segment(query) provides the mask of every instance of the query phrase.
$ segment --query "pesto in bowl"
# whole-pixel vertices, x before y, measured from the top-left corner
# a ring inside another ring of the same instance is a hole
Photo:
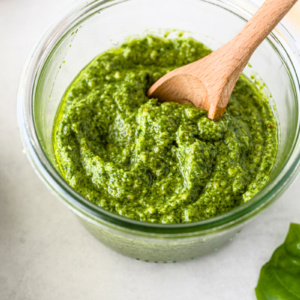
[[[57,113],[53,131],[53,142],[55,154],[61,173],[70,186],[89,200],[109,211],[130,218],[142,221],[160,223],[186,223],[214,217],[230,210],[249,200],[266,184],[277,154],[277,124],[267,98],[257,90],[256,86],[242,74],[233,92],[224,116],[215,122],[208,119],[206,112],[192,106],[173,103],[159,103],[157,99],[148,99],[146,93],[149,87],[159,78],[173,69],[192,62],[205,56],[211,52],[206,46],[191,38],[180,38],[170,39],[148,35],[142,38],[132,39],[120,46],[102,53],[86,66],[75,79],[65,93]]]

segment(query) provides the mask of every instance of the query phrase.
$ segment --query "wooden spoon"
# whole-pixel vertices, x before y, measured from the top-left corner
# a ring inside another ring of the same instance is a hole
[[[174,70],[168,73],[152,85],[148,92],[148,96],[152,98],[157,98],[161,101],[168,101],[180,103],[190,103],[200,108],[208,111],[208,117],[213,120],[217,119],[224,113],[233,89],[239,77],[249,60],[254,51],[298,0],[266,0],[260,8],[235,38],[209,55],[197,61]]]

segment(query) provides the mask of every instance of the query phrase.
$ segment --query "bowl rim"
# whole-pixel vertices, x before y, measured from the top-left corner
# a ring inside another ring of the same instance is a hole
[[[75,213],[98,222],[103,223],[107,226],[115,226],[142,232],[168,234],[181,234],[191,232],[203,232],[224,229],[245,221],[266,207],[281,195],[294,179],[299,172],[300,160],[300,142],[299,105],[297,112],[297,127],[292,147],[284,165],[272,181],[268,182],[261,191],[254,196],[250,201],[221,215],[208,219],[189,223],[167,224],[145,222],[127,218],[110,212],[89,201],[72,189],[52,165],[41,145],[35,125],[34,112],[34,105],[35,89],[42,69],[47,59],[53,50],[70,30],[85,20],[87,14],[91,15],[95,11],[114,5],[131,1],[132,0],[97,0],[87,3],[83,0],[79,0],[70,5],[57,19],[34,47],[24,66],[19,85],[17,109],[19,130],[28,157],[37,173],[50,189],[55,192],[64,203]],[[288,68],[294,82],[295,93],[300,99],[299,80],[297,74],[300,70],[300,52],[296,42],[284,26],[280,23],[273,31],[268,39],[270,43],[276,42],[286,52],[291,68]],[[195,0],[212,4],[228,10],[246,21],[245,14],[251,16],[257,8],[257,4],[241,6],[241,1],[229,0]],[[283,173],[282,177],[274,184],[274,181]],[[31,106],[31,113],[26,112]]]

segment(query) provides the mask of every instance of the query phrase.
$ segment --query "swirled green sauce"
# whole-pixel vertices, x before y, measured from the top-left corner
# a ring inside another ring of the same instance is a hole
[[[143,38],[130,40],[119,47],[102,53],[84,68],[69,87],[62,100],[54,126],[53,138],[56,157],[61,172],[66,181],[79,193],[89,200],[107,210],[120,215],[142,221],[164,223],[179,223],[196,221],[213,217],[228,211],[251,199],[267,183],[277,150],[277,124],[269,105],[268,101],[246,77],[242,76],[237,83],[224,116],[215,122],[208,119],[206,112],[192,106],[173,103],[159,103],[157,99],[148,99],[146,93],[149,87],[159,78],[171,70],[206,56],[211,51],[199,42],[191,38],[178,38],[174,39],[160,38],[149,35]]]

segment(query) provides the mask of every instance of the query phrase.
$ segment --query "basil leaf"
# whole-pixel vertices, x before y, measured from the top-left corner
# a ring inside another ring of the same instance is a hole
[[[290,226],[287,236],[283,244],[276,249],[271,258],[261,269],[260,275],[257,286],[255,290],[257,299],[260,300],[300,300],[300,225],[292,223]]]

